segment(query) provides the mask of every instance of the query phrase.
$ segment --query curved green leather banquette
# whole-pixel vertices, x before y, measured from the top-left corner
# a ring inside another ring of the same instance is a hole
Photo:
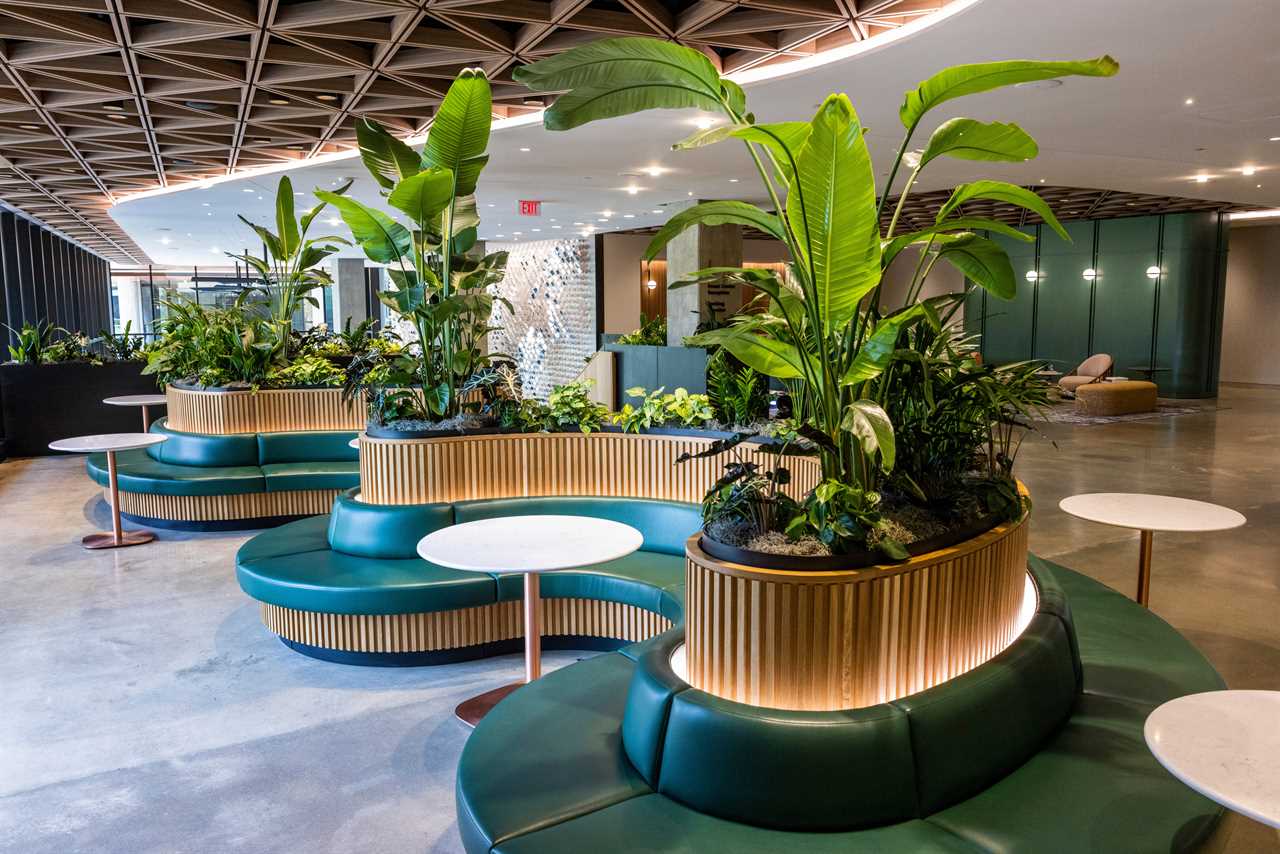
[[[807,713],[758,708],[721,700],[689,687],[669,666],[681,630],[560,669],[514,692],[477,725],[461,757],[457,782],[458,827],[469,854],[546,854],[572,851],[763,852],[1163,852],[1193,850],[1211,833],[1222,809],[1184,786],[1155,763],[1140,732],[1147,712],[1175,695],[1222,688],[1222,680],[1198,651],[1160,618],[1094,581],[1034,557],[1028,563],[1040,593],[1037,612],[1017,641],[997,658],[937,687],[880,706],[834,713]]]
[[[118,483],[122,491],[149,494],[208,496],[297,490],[346,489],[359,485],[358,451],[347,444],[358,434],[353,431],[330,431],[208,435],[182,432],[170,429],[165,418],[152,423],[149,431],[167,436],[167,441],[147,448],[117,453]],[[85,461],[89,476],[105,488],[109,482],[106,454],[92,454]]]

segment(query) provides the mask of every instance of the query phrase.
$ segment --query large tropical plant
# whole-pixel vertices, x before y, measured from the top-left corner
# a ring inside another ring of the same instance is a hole
[[[334,205],[369,259],[386,266],[395,289],[379,293],[380,300],[415,327],[420,351],[415,384],[399,392],[410,398],[416,417],[440,419],[460,414],[465,403],[460,393],[472,375],[489,364],[490,358],[484,347],[494,300],[487,287],[503,277],[507,258],[505,251],[478,258],[467,256],[476,243],[479,220],[474,195],[479,175],[486,162],[491,120],[491,85],[481,69],[464,69],[452,83],[435,116],[424,147],[420,154],[371,119],[357,122],[357,137],[363,162],[381,188],[388,204],[410,223],[407,227],[386,213],[337,194],[317,189],[316,196]]]
[[[290,179],[283,175],[278,184],[275,202],[276,231],[252,222],[242,215],[237,216],[262,239],[263,255],[226,253],[230,257],[243,262],[255,271],[263,282],[254,289],[263,295],[267,314],[274,333],[274,346],[283,361],[290,357],[293,317],[304,301],[318,308],[319,302],[310,292],[333,284],[330,274],[318,265],[349,243],[344,238],[332,235],[308,237],[310,227],[328,203],[324,201],[306,211],[298,218],[295,212],[295,196]],[[351,186],[349,181],[331,194],[339,198]]]
[[[955,117],[938,125],[920,150],[911,151],[913,139],[931,110],[959,97],[1020,83],[1072,75],[1111,76],[1119,67],[1110,57],[1068,62],[1012,61],[956,66],[935,74],[907,93],[898,114],[905,130],[885,186],[878,191],[862,125],[847,95],[830,94],[810,121],[756,123],[741,86],[721,76],[705,54],[676,44],[643,37],[596,41],[515,70],[514,79],[539,92],[562,92],[543,117],[549,130],[567,130],[593,121],[658,108],[693,108],[722,115],[725,121],[675,144],[675,149],[690,149],[734,139],[745,145],[770,201],[765,209],[740,201],[708,201],[674,215],[650,242],[645,256],[652,260],[672,238],[693,225],[739,224],[754,227],[786,244],[793,260],[789,282],[764,269],[716,268],[701,270],[671,288],[712,281],[748,284],[765,295],[767,310],[737,315],[727,327],[701,333],[687,343],[722,346],[745,364],[790,386],[802,435],[817,445],[824,480],[857,490],[873,492],[895,463],[894,430],[883,403],[893,390],[885,372],[895,360],[916,358],[898,347],[901,337],[916,324],[941,325],[933,304],[918,300],[924,280],[939,260],[957,267],[974,284],[1005,300],[1014,297],[1016,281],[1008,256],[989,234],[1030,239],[1002,222],[963,214],[964,203],[987,198],[1025,208],[1067,238],[1048,206],[1033,192],[1010,183],[984,180],[958,186],[927,228],[904,232],[899,229],[903,206],[926,166],[941,157],[1018,163],[1037,155],[1037,143],[1017,125]],[[903,305],[881,307],[881,285],[886,269],[912,245],[920,248]],[[910,171],[892,208],[890,193],[903,166]]]

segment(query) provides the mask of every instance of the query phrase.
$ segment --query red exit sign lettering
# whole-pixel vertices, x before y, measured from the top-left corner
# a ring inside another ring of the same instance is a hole
[[[540,216],[541,212],[541,201],[535,200],[518,200],[518,213],[523,216]]]

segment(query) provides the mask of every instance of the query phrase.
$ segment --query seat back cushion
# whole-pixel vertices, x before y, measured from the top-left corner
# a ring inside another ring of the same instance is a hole
[[[974,795],[1008,774],[1034,754],[1071,714],[1078,694],[1072,653],[1064,624],[1055,614],[1037,613],[1019,638],[1004,652],[974,670],[920,693],[891,702],[908,715],[918,783],[920,815],[929,815]]]
[[[1092,377],[1102,377],[1107,375],[1111,370],[1113,363],[1112,357],[1107,354],[1096,354],[1087,358],[1079,365],[1074,373],[1076,375]]]
[[[719,698],[691,688],[673,695],[660,763],[658,792],[701,812],[738,822],[777,829],[814,832],[856,829],[900,822],[916,816],[916,787],[907,714],[887,704],[838,712],[803,712],[753,707]]]
[[[449,504],[407,505],[384,505],[366,504],[355,499],[355,489],[337,496],[330,517],[328,539],[330,547],[336,552],[374,558],[398,559],[417,558],[417,542],[428,533],[453,524],[453,507]]]
[[[683,630],[672,629],[646,642],[630,681],[621,729],[623,746],[629,760],[652,788],[657,788],[663,747],[672,699],[680,691],[688,689],[689,685],[676,676],[670,666],[670,658],[675,648],[684,642]]]
[[[349,447],[349,442],[358,435],[352,431],[309,431],[305,432],[278,432],[257,434],[258,465],[330,461],[359,461],[359,450]]]
[[[154,460],[171,465],[200,467],[233,467],[258,465],[258,450],[255,434],[239,434],[209,435],[179,432],[168,428],[166,418],[152,423],[150,432],[167,436],[167,441],[148,447],[145,452]]]
[[[517,515],[571,515],[595,517],[628,524],[640,531],[643,537],[642,550],[682,556],[686,539],[701,528],[702,520],[698,505],[681,502],[617,497],[529,497],[461,502],[454,504],[456,522],[460,524],[474,520]]]

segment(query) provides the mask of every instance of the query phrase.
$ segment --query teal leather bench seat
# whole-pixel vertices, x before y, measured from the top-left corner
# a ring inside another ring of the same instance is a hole
[[[358,632],[415,634],[394,619],[402,615],[420,621],[422,636],[437,631],[454,633],[446,639],[388,651],[357,649],[360,643],[308,643],[279,630],[282,640],[297,651],[328,660],[369,665],[437,664],[521,648],[521,634],[492,639],[474,626],[498,625],[517,612],[523,593],[520,575],[464,572],[437,566],[418,557],[415,549],[420,538],[443,526],[497,516],[537,514],[586,515],[624,522],[640,530],[644,539],[639,552],[599,565],[543,575],[541,598],[618,606],[657,616],[668,626],[681,618],[684,580],[683,541],[702,524],[698,505],[642,499],[578,497],[544,497],[473,501],[431,505],[374,505],[358,501],[355,489],[339,495],[329,516],[301,520],[266,531],[249,540],[237,553],[237,578],[244,593],[266,605],[287,610],[298,622],[353,625],[348,617],[362,621]],[[628,640],[584,632],[548,636],[543,643],[550,647],[615,649]],[[468,627],[439,628],[451,618],[442,615],[468,608],[481,608],[464,619]],[[423,616],[441,614],[438,620],[423,620]]]
[[[286,513],[265,512],[210,523],[205,513],[198,518],[168,518],[128,512],[134,496],[182,496],[191,502],[216,501],[218,496],[245,496],[266,493],[310,493],[327,490],[326,502],[335,493],[359,484],[358,451],[347,444],[358,434],[351,431],[333,431],[211,435],[186,433],[169,429],[165,418],[152,423],[150,430],[168,437],[164,443],[117,454],[118,482],[126,517],[149,524],[188,528],[240,527],[276,524],[318,511],[304,501],[292,508],[289,495],[257,502],[264,508],[285,509]],[[106,454],[93,454],[85,461],[89,477],[104,487],[109,484]],[[313,506],[316,499],[306,496]]]
[[[571,851],[643,851],[652,854],[862,852],[1126,852],[1194,851],[1212,831],[1223,810],[1167,774],[1147,751],[1141,727],[1150,709],[1173,696],[1224,687],[1220,677],[1194,647],[1154,614],[1083,575],[1032,557],[1028,564],[1041,590],[1039,611],[1015,645],[992,661],[940,686],[881,706],[844,713],[783,712],[731,704],[690,688],[663,668],[680,630],[558,670],[514,692],[481,721],[463,749],[457,780],[458,825],[469,854],[547,854]],[[664,710],[655,716],[636,715],[637,707]]]

